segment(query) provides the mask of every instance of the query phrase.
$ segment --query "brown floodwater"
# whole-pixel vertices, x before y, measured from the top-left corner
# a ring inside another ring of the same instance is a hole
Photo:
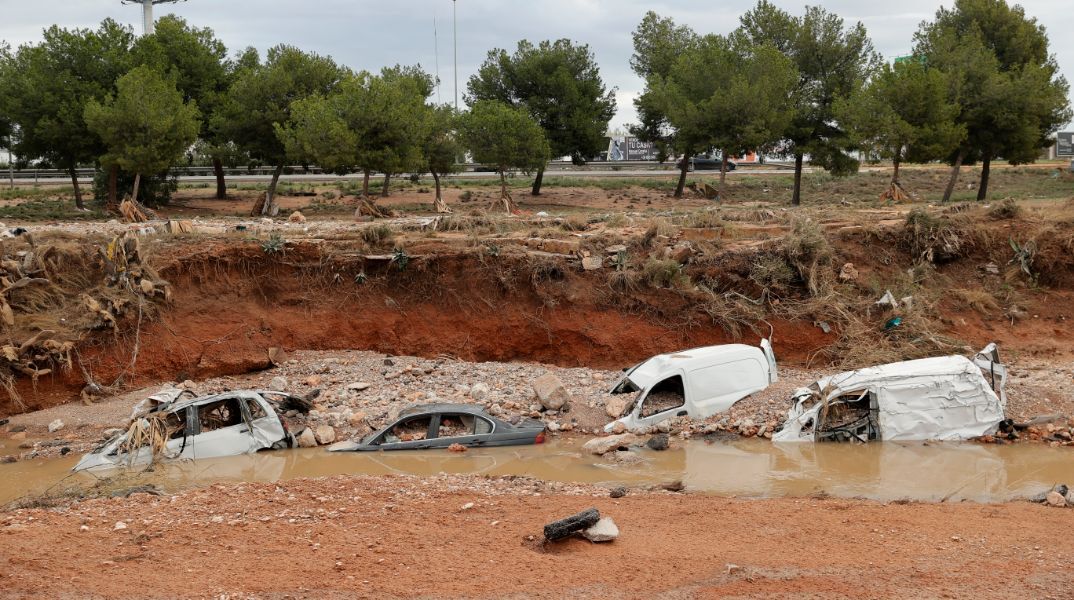
[[[551,481],[641,487],[682,480],[688,491],[747,497],[802,496],[823,493],[838,497],[859,497],[880,500],[963,500],[997,502],[1028,497],[1050,488],[1056,483],[1074,483],[1074,454],[1069,450],[1038,445],[920,444],[879,443],[866,445],[812,444],[776,444],[755,438],[713,443],[696,440],[680,442],[664,453],[644,449],[631,453],[639,460],[623,464],[581,452],[583,440],[569,439],[536,446],[476,449],[461,454],[439,451],[357,453],[329,453],[321,449],[283,451],[220,459],[159,464],[153,472],[138,475],[130,485],[150,483],[169,491],[221,482],[272,482],[297,478],[352,474],[433,476],[438,474],[523,475]],[[97,480],[92,475],[69,473],[78,456],[0,465],[0,504],[48,489],[77,483],[89,485]],[[0,455],[14,451],[0,443]]]

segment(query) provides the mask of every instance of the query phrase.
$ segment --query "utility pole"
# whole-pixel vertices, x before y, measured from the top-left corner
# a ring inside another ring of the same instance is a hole
[[[153,5],[160,4],[182,2],[187,0],[122,0],[122,4],[140,4],[143,8],[143,31],[144,35],[152,35],[154,32],[154,26]]]
[[[457,42],[457,0],[452,0],[453,4],[453,31],[454,53],[454,83],[455,109],[457,113],[459,108],[458,97],[458,65]]]

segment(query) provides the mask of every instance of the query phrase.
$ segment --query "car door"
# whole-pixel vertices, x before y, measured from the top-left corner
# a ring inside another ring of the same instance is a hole
[[[240,455],[258,450],[252,435],[242,398],[238,396],[219,396],[193,407],[196,412],[198,432],[194,439],[194,456],[199,459]]]
[[[287,438],[287,433],[275,410],[265,400],[258,396],[250,395],[243,399],[249,421],[252,438],[257,450],[272,448],[275,443]]]

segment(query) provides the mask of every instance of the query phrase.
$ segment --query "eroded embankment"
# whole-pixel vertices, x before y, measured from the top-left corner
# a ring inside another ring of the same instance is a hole
[[[783,239],[691,243],[672,236],[594,236],[585,243],[600,254],[613,244],[627,243],[629,260],[620,271],[609,257],[602,270],[584,271],[576,258],[519,250],[498,239],[496,246],[408,240],[407,257],[373,256],[362,242],[293,242],[273,253],[260,243],[230,239],[177,244],[155,266],[170,285],[170,300],[151,318],[125,317],[118,330],[84,336],[78,346],[79,366],[18,385],[29,411],[73,399],[85,383],[87,373],[97,382],[139,385],[161,380],[199,379],[268,368],[270,348],[318,350],[357,349],[430,357],[446,355],[472,361],[528,360],[567,366],[618,368],[659,352],[736,340],[752,343],[771,332],[780,362],[857,366],[944,352],[959,352],[994,339],[1026,353],[1052,353],[1065,346],[1072,334],[1066,324],[1073,299],[1072,229],[1001,223],[970,227],[942,218],[885,229],[792,223]],[[1009,239],[1037,239],[1028,267],[1034,278],[1028,282]],[[876,299],[889,288],[896,298],[913,298],[895,310],[875,306]],[[16,408],[0,401],[0,413]]]

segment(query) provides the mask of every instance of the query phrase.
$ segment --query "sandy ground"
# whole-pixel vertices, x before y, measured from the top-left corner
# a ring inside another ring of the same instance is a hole
[[[576,486],[557,486],[524,479],[356,477],[293,481],[285,484],[216,486],[171,497],[137,495],[130,498],[87,501],[66,509],[17,511],[0,516],[0,597],[161,598],[773,598],[968,598],[999,597],[1066,598],[1074,582],[1074,545],[1066,533],[1074,524],[1074,511],[1024,503],[1001,505],[884,504],[826,499],[742,500],[690,494],[640,493],[613,500],[598,490]],[[542,525],[592,506],[614,519],[622,533],[617,541],[599,546],[580,539],[542,544]]]

